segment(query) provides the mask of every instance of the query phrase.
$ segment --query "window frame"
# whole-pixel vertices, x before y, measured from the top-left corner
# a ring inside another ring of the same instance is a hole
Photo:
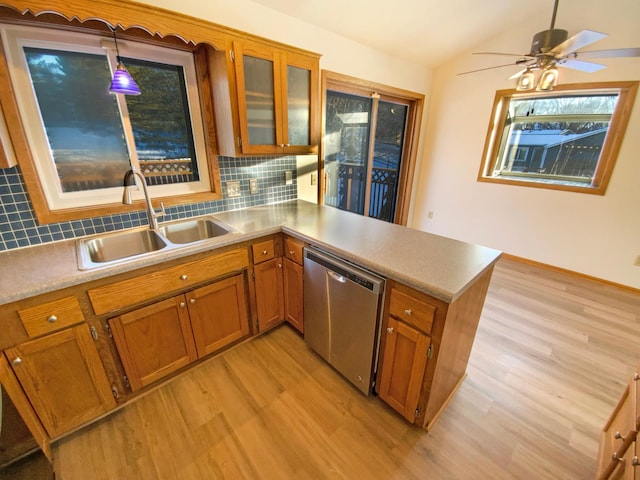
[[[584,193],[599,195],[605,195],[626,130],[636,96],[639,81],[626,81],[624,82],[609,82],[559,85],[554,88],[552,92],[520,92],[514,89],[496,91],[477,180],[483,182]],[[491,175],[500,159],[498,157],[510,101],[514,98],[556,96],[559,92],[583,94],[602,93],[617,93],[619,97],[614,111],[611,117],[610,123],[591,183],[584,186],[570,185],[516,179],[512,177],[504,178]]]
[[[112,204],[121,200],[122,188],[118,187],[70,192],[62,192],[55,163],[46,136],[46,132],[22,47],[32,47],[105,56],[113,72],[116,61],[113,39],[83,33],[20,25],[2,24],[0,28],[10,74],[22,122],[48,207],[52,211]],[[199,181],[147,187],[151,198],[173,195],[184,195],[211,191],[202,117],[193,53],[130,41],[122,41],[118,44],[121,56],[183,66],[193,137],[197,154]],[[115,95],[131,166],[140,171],[125,95]],[[139,200],[143,199],[142,189],[138,188],[133,197]]]

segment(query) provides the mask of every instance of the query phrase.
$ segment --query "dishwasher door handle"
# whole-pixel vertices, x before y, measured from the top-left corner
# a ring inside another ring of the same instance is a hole
[[[332,278],[338,282],[343,284],[346,283],[347,279],[347,278],[334,272],[330,270],[327,270],[327,274]]]

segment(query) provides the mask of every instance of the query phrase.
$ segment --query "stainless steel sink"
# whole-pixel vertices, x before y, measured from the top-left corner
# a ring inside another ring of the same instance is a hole
[[[167,243],[163,237],[153,230],[145,229],[105,235],[95,238],[80,240],[78,243],[79,265],[81,269],[92,268],[103,264],[112,263],[129,258],[158,251],[167,247]]]
[[[160,233],[172,243],[177,244],[186,244],[217,237],[231,232],[230,230],[209,218],[202,219],[188,220],[165,225],[159,228]]]
[[[100,235],[85,239],[77,240],[78,265],[80,270],[85,270],[102,267],[134,260],[142,256],[147,256],[157,252],[184,247],[196,242],[202,242],[237,231],[217,221],[212,217],[202,217],[204,218],[189,219],[161,225],[158,230],[152,230],[147,228]]]

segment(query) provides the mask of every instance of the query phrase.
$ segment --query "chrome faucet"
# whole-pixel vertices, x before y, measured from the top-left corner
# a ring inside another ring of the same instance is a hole
[[[146,185],[146,180],[142,173],[132,168],[125,173],[123,182],[124,188],[122,203],[128,205],[132,205],[132,199],[128,183],[129,183],[132,176],[137,176],[141,182],[146,203],[148,220],[149,222],[149,228],[153,230],[158,230],[158,225],[157,218],[165,215],[164,205],[161,201],[160,206],[160,212],[156,212],[153,207]]]

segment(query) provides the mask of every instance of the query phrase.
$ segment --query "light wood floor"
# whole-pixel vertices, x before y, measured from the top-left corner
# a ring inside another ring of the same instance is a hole
[[[478,330],[466,380],[430,433],[408,425],[376,397],[365,397],[309,351],[300,337],[287,325],[215,357],[100,422],[58,442],[53,448],[59,480],[111,479],[364,479],[591,479],[594,475],[599,432],[640,360],[640,298],[629,292],[502,259],[496,268]]]

